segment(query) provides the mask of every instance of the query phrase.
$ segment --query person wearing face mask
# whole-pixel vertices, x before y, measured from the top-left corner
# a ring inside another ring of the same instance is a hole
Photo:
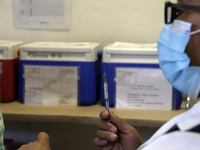
[[[170,2],[165,2],[165,24],[158,40],[158,48],[159,64],[167,80],[171,83],[173,87],[194,99],[200,98],[200,0],[178,0],[176,5]],[[136,130],[136,129],[120,118],[110,110],[109,113],[105,110],[100,113],[101,120],[98,124],[98,129],[96,137],[93,141],[94,147],[98,150],[135,150],[133,149],[144,150],[168,149],[175,150],[187,150],[200,149],[200,103],[197,103],[193,108],[175,117],[162,126],[147,142],[143,143],[141,136]],[[105,121],[109,118],[112,123]],[[110,140],[113,144],[108,144]]]

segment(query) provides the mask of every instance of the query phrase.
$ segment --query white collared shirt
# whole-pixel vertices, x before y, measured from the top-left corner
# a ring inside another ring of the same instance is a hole
[[[138,150],[200,150],[200,133],[198,132],[193,132],[189,130],[195,127],[195,126],[200,125],[200,102],[194,106],[194,107],[187,111],[175,117],[163,125],[150,139],[138,148]],[[175,131],[167,133],[167,132],[175,126],[176,126],[180,129]]]

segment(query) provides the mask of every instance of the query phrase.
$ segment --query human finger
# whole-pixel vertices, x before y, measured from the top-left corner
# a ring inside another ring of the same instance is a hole
[[[113,124],[117,127],[116,128],[122,132],[129,132],[130,130],[131,128],[132,130],[132,126],[130,125],[125,121],[119,117],[111,110],[109,111],[110,117],[110,119],[112,123]]]
[[[25,144],[21,146],[18,150],[25,150],[26,144]]]
[[[98,128],[101,130],[109,131],[115,133],[117,133],[117,128],[111,123],[104,120],[100,120],[98,124]]]
[[[47,146],[49,146],[49,135],[48,134],[44,132],[40,132],[38,135],[38,141],[42,143]]]
[[[108,111],[104,110],[102,112],[101,110],[100,117],[101,119],[106,120],[109,118],[109,115]]]
[[[113,142],[117,140],[118,137],[117,134],[107,131],[103,130],[97,130],[96,136],[100,139],[109,141],[113,141]]]
[[[111,150],[113,147],[113,145],[109,145],[108,142],[109,141],[102,140],[98,138],[95,138],[93,141],[93,146],[94,146],[96,150]]]
[[[97,148],[97,147],[101,147],[107,145],[108,143],[108,141],[107,140],[103,140],[96,137],[93,141],[93,146]]]

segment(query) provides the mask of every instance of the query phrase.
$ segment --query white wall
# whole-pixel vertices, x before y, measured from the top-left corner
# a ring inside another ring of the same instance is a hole
[[[36,30],[32,30],[16,29],[13,27],[12,0],[0,0],[0,40],[21,40],[25,42],[25,43],[35,41],[62,41],[83,42],[81,41],[97,42],[101,43],[102,47],[106,45],[115,41],[148,43],[151,42],[157,42],[158,37],[164,23],[164,0],[71,0],[70,29],[69,31]]]

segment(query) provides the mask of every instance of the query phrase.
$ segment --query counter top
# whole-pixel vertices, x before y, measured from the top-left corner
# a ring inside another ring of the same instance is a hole
[[[4,120],[4,121],[27,122],[68,122],[72,123],[93,124],[97,124],[99,119],[99,112],[106,108],[99,103],[91,106],[76,106],[78,107],[70,106],[43,106],[29,105],[25,105],[17,101],[12,101],[14,102],[6,103],[0,103],[0,108],[3,114]],[[173,117],[185,111],[185,109],[182,109],[171,111],[145,110],[122,109],[111,108],[117,115],[125,120],[130,124],[134,126],[155,127],[159,127],[169,120]]]

